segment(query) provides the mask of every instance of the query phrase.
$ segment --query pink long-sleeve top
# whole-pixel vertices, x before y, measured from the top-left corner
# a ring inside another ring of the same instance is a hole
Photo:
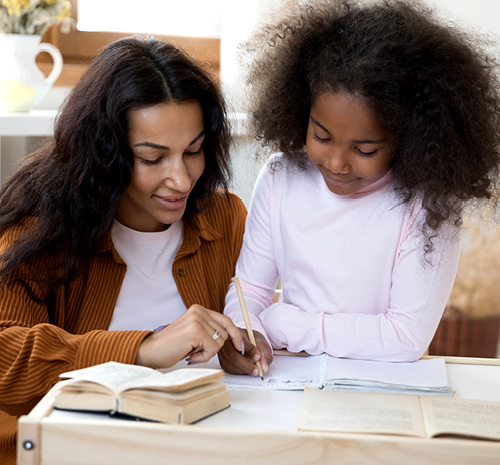
[[[389,361],[410,361],[418,359],[429,345],[438,325],[451,290],[457,270],[459,255],[459,234],[449,232],[434,239],[435,251],[424,256],[421,228],[424,213],[417,202],[402,205],[395,197],[390,173],[376,183],[350,196],[339,196],[329,190],[319,172],[312,166],[307,170],[300,170],[285,163],[274,172],[270,162],[261,172],[254,191],[241,253],[235,269],[243,290],[253,329],[262,333],[274,349],[283,348],[294,352],[305,351],[311,354],[328,353],[332,356]],[[231,284],[226,300],[225,313],[240,327],[245,327],[234,284]],[[282,283],[280,302],[271,303],[279,276]]]

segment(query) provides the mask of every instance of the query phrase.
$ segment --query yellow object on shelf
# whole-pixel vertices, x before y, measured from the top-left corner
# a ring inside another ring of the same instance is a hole
[[[12,79],[0,79],[0,111],[28,111],[32,105],[32,101],[34,100],[37,94],[37,90],[24,82]]]

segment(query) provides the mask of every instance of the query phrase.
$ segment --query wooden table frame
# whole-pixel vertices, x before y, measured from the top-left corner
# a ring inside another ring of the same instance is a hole
[[[500,442],[442,438],[436,439],[425,439],[386,435],[317,433],[236,428],[210,427],[199,425],[176,425],[103,419],[50,419],[54,400],[58,388],[56,385],[42,400],[29,415],[20,418],[18,432],[18,465],[119,465],[146,464],[219,465],[223,464],[240,465],[297,465],[329,463],[347,465],[383,465],[409,465],[436,464],[470,465],[483,464],[499,465],[500,461]]]

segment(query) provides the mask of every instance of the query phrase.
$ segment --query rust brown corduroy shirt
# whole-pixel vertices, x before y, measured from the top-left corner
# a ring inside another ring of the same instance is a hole
[[[0,286],[0,465],[15,464],[15,445],[17,417],[30,411],[41,398],[57,381],[60,373],[111,361],[133,364],[140,344],[151,331],[107,331],[126,270],[126,265],[116,251],[109,236],[108,243],[93,261],[86,281],[81,277],[72,282],[66,293],[61,289],[55,303],[55,324],[49,324],[47,307],[30,299],[21,285]],[[194,216],[196,228],[185,224],[183,243],[175,258],[172,271],[181,297],[186,307],[197,304],[222,313],[224,306],[224,299],[235,268],[243,237],[246,210],[240,199],[231,193],[229,205],[224,194],[216,194],[212,208]],[[13,228],[0,237],[0,251],[10,247],[20,228]]]

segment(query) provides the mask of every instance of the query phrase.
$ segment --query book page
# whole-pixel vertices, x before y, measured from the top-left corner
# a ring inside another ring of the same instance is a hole
[[[329,357],[328,364],[321,383],[336,379],[362,380],[366,380],[394,385],[399,385],[422,388],[434,388],[445,387],[449,385],[449,381],[445,364],[444,359],[439,358],[430,360],[419,360],[414,362],[404,363],[396,363],[350,359],[342,359],[333,357]]]
[[[397,394],[333,391],[306,389],[302,399],[298,429],[306,431],[317,431],[361,433],[393,434],[426,437],[418,395]]]
[[[152,389],[170,391],[176,391],[189,389],[200,385],[221,380],[225,374],[220,369],[200,368],[187,368],[183,369],[179,369],[163,374],[160,376],[150,377],[146,379],[140,379],[134,382],[128,383],[126,390],[135,389]]]
[[[108,388],[117,393],[132,383],[152,377],[163,376],[157,371],[146,367],[119,363],[115,362],[108,362],[103,364],[98,365],[78,370],[67,372],[60,375],[61,378],[70,378],[76,381],[81,380],[95,382]]]
[[[139,388],[146,389],[183,390],[205,382],[217,381],[223,377],[223,373],[220,369],[208,369],[194,368],[175,370],[171,370],[165,374],[159,371],[150,368],[113,362],[106,363],[83,369],[64,373],[59,377],[73,379],[73,382],[82,381],[88,381],[97,383],[110,389],[115,393],[119,393],[129,389]]]
[[[421,402],[426,428],[430,436],[435,436],[441,434],[450,434],[477,437],[500,440],[500,402],[475,400],[458,398],[446,398],[431,396],[425,396],[421,398]]]
[[[239,387],[255,389],[296,390],[302,390],[305,386],[318,387],[319,378],[320,364],[323,356],[296,357],[294,356],[275,356],[268,372],[264,374],[264,382],[259,377],[255,377],[244,375],[231,375],[226,373],[221,382],[231,387]],[[196,367],[209,368],[221,368],[217,357],[213,357],[209,362],[201,364],[197,364]],[[175,369],[182,367],[185,362],[175,365]]]

